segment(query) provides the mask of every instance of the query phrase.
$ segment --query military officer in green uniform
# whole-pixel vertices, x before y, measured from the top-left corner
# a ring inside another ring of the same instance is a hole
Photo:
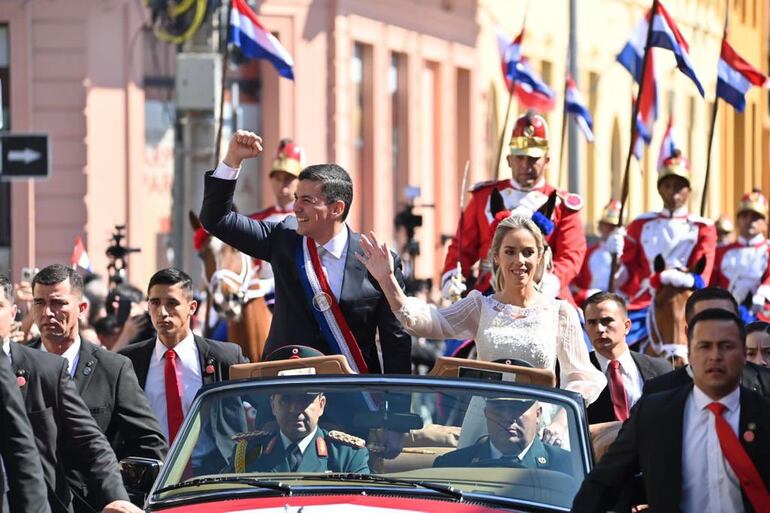
[[[318,426],[318,422],[324,411],[327,400],[323,393],[304,392],[293,394],[274,394],[269,401],[279,429],[278,433],[257,432],[245,433],[234,437],[236,443],[235,452],[232,460],[235,472],[334,472],[369,473],[369,454],[363,439],[338,431],[326,431]]]
[[[543,407],[536,401],[505,398],[500,399],[488,399],[484,412],[489,435],[481,438],[473,445],[450,452],[435,459],[433,467],[505,467],[555,470],[572,475],[569,451],[542,443],[538,434]]]

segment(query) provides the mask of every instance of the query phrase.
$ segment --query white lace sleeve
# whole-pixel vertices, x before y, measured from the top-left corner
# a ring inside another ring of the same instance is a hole
[[[483,297],[480,292],[473,290],[466,297],[447,307],[440,309],[415,297],[408,297],[406,302],[399,311],[393,312],[408,332],[415,336],[441,340],[448,339],[462,339],[475,337],[478,329]]]
[[[565,301],[559,301],[559,329],[557,337],[557,356],[560,367],[560,383],[561,388],[579,393],[583,396],[588,404],[594,402],[599,396],[607,384],[604,374],[594,367],[590,361],[589,354],[582,335],[582,330],[577,313],[574,308]]]

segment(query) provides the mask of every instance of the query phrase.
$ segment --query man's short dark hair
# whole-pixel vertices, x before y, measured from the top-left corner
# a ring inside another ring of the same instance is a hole
[[[341,166],[333,164],[322,164],[307,166],[299,175],[298,180],[309,180],[322,183],[321,191],[326,198],[327,205],[340,200],[344,202],[345,206],[342,216],[343,221],[347,218],[353,199],[353,186],[352,181],[348,173]]]
[[[188,298],[192,298],[193,292],[193,285],[192,278],[182,270],[174,267],[169,267],[156,272],[150,279],[147,292],[149,296],[151,288],[156,285],[166,285],[173,286],[179,284]]]
[[[727,289],[709,286],[700,289],[696,289],[687,300],[685,308],[685,321],[689,324],[690,320],[693,316],[694,307],[697,302],[707,300],[727,300],[732,304],[734,309],[733,313],[737,315],[738,311],[738,305],[734,297]]]
[[[14,302],[14,295],[13,284],[9,278],[5,274],[0,274],[0,290],[2,290],[6,300],[11,304],[15,303]]]
[[[602,291],[594,294],[584,301],[583,309],[584,313],[589,305],[597,305],[600,303],[607,301],[612,301],[619,305],[625,316],[627,316],[627,306],[625,300],[619,295],[615,293],[606,291]]]
[[[753,321],[745,326],[746,335],[757,332],[761,332],[770,333],[770,323],[763,321]]]
[[[711,308],[702,311],[695,315],[688,323],[688,329],[687,333],[688,337],[688,341],[692,341],[695,326],[700,322],[705,321],[729,321],[734,323],[738,329],[741,343],[745,346],[746,334],[746,330],[742,321],[737,315],[727,310],[719,308]]]
[[[58,284],[68,280],[72,291],[78,298],[83,298],[84,286],[83,281],[79,273],[70,267],[60,264],[52,264],[40,270],[35,276],[31,282],[33,293],[36,285],[44,285],[49,286]]]

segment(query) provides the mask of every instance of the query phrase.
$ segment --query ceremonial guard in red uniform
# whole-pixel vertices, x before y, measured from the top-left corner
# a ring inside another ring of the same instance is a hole
[[[490,288],[491,270],[491,260],[488,254],[491,243],[490,226],[494,219],[489,202],[490,195],[496,187],[504,200],[505,208],[512,211],[520,206],[530,212],[535,211],[545,204],[552,192],[556,191],[558,200],[551,219],[555,225],[553,231],[546,239],[553,253],[553,265],[540,282],[541,292],[552,297],[558,297],[572,301],[569,285],[578,273],[582,264],[586,248],[584,231],[579,212],[583,204],[580,196],[556,189],[545,181],[544,174],[549,162],[548,128],[544,119],[540,115],[529,113],[516,120],[510,142],[510,155],[506,158],[513,174],[510,179],[476,184],[471,190],[471,198],[466,208],[455,237],[448,249],[442,276],[442,292],[447,299],[456,299],[466,290],[464,279],[469,277],[474,263],[480,262],[479,275],[474,287],[484,293]]]
[[[302,170],[304,161],[304,150],[290,139],[282,139],[275,158],[272,163],[269,177],[271,186],[276,198],[276,204],[249,215],[252,219],[263,221],[280,222],[293,213],[294,195],[297,185],[297,178]],[[260,288],[268,298],[268,304],[272,304],[275,286],[271,265],[263,261],[257,261]]]
[[[712,272],[716,245],[716,230],[712,220],[689,213],[687,203],[691,191],[689,162],[677,151],[672,156],[665,160],[658,171],[657,189],[663,200],[664,208],[659,212],[651,212],[640,215],[628,227],[622,254],[617,256],[622,263],[616,277],[615,284],[629,299],[629,317],[634,323],[627,339],[630,346],[647,338],[645,316],[653,298],[655,281],[650,278],[655,274],[654,261],[659,254],[665,261],[665,270],[659,274],[660,284],[696,289],[707,285]],[[701,258],[705,256],[705,266],[701,275],[689,272]]]
[[[770,272],[768,272],[768,262],[770,255],[770,247],[766,238],[768,210],[768,202],[761,192],[756,190],[743,196],[739,205],[736,218],[737,232],[737,241],[717,249],[711,284],[729,290],[740,305],[744,319],[750,322],[758,316],[766,320],[770,313],[764,313],[770,298]]]
[[[581,270],[571,286],[575,301],[580,307],[588,297],[598,292],[607,290],[609,281],[612,257],[612,253],[617,253],[617,249],[610,246],[614,241],[623,242],[622,238],[609,238],[618,227],[621,203],[617,200],[611,200],[603,209],[602,215],[598,223],[598,229],[600,240],[589,246]]]

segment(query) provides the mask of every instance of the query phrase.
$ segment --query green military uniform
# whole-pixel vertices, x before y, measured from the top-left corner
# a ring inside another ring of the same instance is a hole
[[[522,460],[517,457],[504,456],[500,458],[493,458],[488,437],[482,437],[476,444],[450,452],[436,458],[433,467],[505,467],[505,466],[552,470],[572,474],[572,468],[569,452],[560,448],[543,444],[539,438],[535,438]]]
[[[319,427],[314,438],[305,450],[296,472],[344,472],[368,474],[370,472],[368,464],[369,454],[363,439],[338,431],[325,431]],[[231,464],[236,472],[291,472],[290,465],[281,437],[278,433],[252,432],[236,435],[232,438],[237,442]]]

